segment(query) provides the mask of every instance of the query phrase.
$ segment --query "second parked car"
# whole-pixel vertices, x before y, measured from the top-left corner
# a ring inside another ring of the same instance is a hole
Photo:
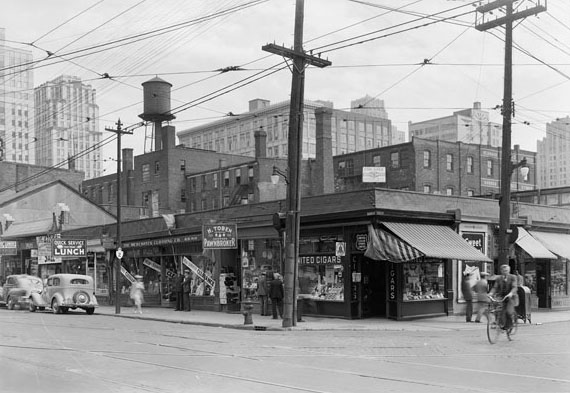
[[[94,285],[92,277],[86,275],[70,274],[56,274],[49,277],[41,294],[35,293],[31,294],[31,300],[29,308],[33,313],[37,308],[50,307],[55,314],[65,313],[70,309],[75,309],[79,308],[84,310],[90,315],[94,313],[95,309],[98,305],[94,292]]]

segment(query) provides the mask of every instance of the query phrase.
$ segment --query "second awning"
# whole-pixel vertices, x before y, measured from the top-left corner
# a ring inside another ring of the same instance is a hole
[[[531,231],[530,234],[543,244],[547,249],[556,254],[564,258],[570,259],[570,235],[566,234],[556,233],[552,233],[536,231]]]
[[[521,248],[532,257],[536,259],[557,259],[557,257],[538,241],[522,227],[518,227],[518,236],[515,242]]]

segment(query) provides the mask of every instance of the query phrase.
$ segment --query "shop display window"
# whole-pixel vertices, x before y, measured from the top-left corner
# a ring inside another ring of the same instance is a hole
[[[304,264],[299,266],[298,274],[299,284],[299,296],[306,299],[329,301],[344,301],[344,268],[342,264]]]
[[[524,281],[524,285],[529,288],[532,294],[536,295],[537,293],[537,285],[536,262],[532,261],[533,262],[529,262],[525,263]]]
[[[560,260],[552,261],[551,266],[552,296],[563,296],[568,294],[567,287],[567,260]]]
[[[190,270],[192,271],[191,296],[214,296],[215,282],[213,275],[215,267],[215,262],[208,256],[201,254],[193,254],[188,257],[187,258],[192,267]]]
[[[403,263],[404,284],[403,301],[415,301],[441,299],[445,298],[444,271],[444,266],[443,262],[419,262],[415,263]]]
[[[243,296],[253,301],[258,301],[257,289],[259,280],[262,272],[277,273],[281,273],[281,267],[282,253],[279,239],[269,239],[259,239],[241,240],[240,245],[242,272],[242,276]],[[272,278],[272,274],[268,274],[267,283]]]

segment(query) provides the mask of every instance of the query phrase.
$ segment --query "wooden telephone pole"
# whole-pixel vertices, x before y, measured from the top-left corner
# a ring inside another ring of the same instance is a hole
[[[116,200],[117,211],[116,215],[117,219],[116,240],[115,277],[115,313],[120,315],[120,288],[121,266],[121,260],[123,256],[121,234],[121,155],[121,134],[132,134],[132,131],[122,130],[122,124],[119,118],[116,124],[117,129],[114,129],[106,127],[105,130],[117,133],[117,169],[116,180],[117,184],[116,189],[116,194],[117,202]]]
[[[512,87],[512,41],[513,21],[546,11],[546,5],[542,6],[540,0],[530,8],[519,11],[525,1],[519,4],[516,13],[513,9],[513,3],[519,0],[499,0],[477,7],[477,12],[482,13],[482,22],[475,26],[477,30],[484,31],[499,26],[505,25],[505,50],[504,73],[504,92],[502,110],[503,121],[502,134],[501,177],[500,185],[501,189],[499,203],[500,211],[498,241],[499,247],[498,259],[499,265],[508,264],[509,248],[510,216],[511,180],[513,171],[523,165],[522,161],[518,163],[511,163],[511,118],[513,114]],[[487,19],[488,15],[492,15],[492,11],[498,9],[504,10],[504,16],[493,19]]]
[[[331,65],[331,62],[305,53],[302,48],[303,36],[304,0],[296,0],[296,8],[294,38],[294,48],[290,49],[273,44],[263,45],[262,50],[292,59],[292,79],[288,138],[288,171],[287,206],[285,244],[284,287],[284,304],[283,327],[296,326],[297,271],[298,267],[299,237],[299,218],[301,195],[301,174],[303,131],[304,85],[305,66],[310,65],[322,68]]]

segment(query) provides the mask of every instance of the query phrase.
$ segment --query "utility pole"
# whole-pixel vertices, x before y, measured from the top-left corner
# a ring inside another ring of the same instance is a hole
[[[497,0],[477,8],[477,12],[483,14],[483,21],[475,26],[477,30],[483,31],[505,24],[505,42],[504,87],[503,103],[501,113],[503,117],[502,136],[501,174],[499,206],[500,210],[498,241],[498,259],[499,265],[508,264],[509,248],[510,217],[511,179],[514,170],[526,164],[526,160],[512,164],[511,159],[511,118],[514,112],[514,104],[512,98],[512,39],[513,21],[546,11],[546,6],[541,5],[541,0],[537,0],[533,7],[518,11],[522,6],[521,2],[517,8],[517,12],[513,11],[513,3],[519,0]],[[485,20],[486,13],[492,15],[492,11],[500,8],[504,12],[504,16],[490,20]]]
[[[296,7],[293,50],[273,44],[263,45],[262,50],[288,58],[292,60],[292,76],[290,110],[288,140],[288,169],[287,206],[285,244],[285,252],[286,258],[284,268],[284,311],[282,327],[296,326],[297,273],[298,267],[299,235],[301,199],[301,177],[303,129],[304,90],[305,66],[312,65],[321,68],[331,65],[330,61],[305,53],[302,46],[303,36],[304,0],[296,0]]]
[[[115,276],[115,313],[120,315],[120,287],[121,265],[121,260],[123,256],[121,237],[121,175],[122,171],[121,164],[121,134],[132,134],[132,131],[122,130],[122,124],[119,118],[116,124],[117,129],[114,129],[106,127],[105,130],[117,133],[117,169],[116,180],[117,184],[116,188],[117,208],[116,247]]]

